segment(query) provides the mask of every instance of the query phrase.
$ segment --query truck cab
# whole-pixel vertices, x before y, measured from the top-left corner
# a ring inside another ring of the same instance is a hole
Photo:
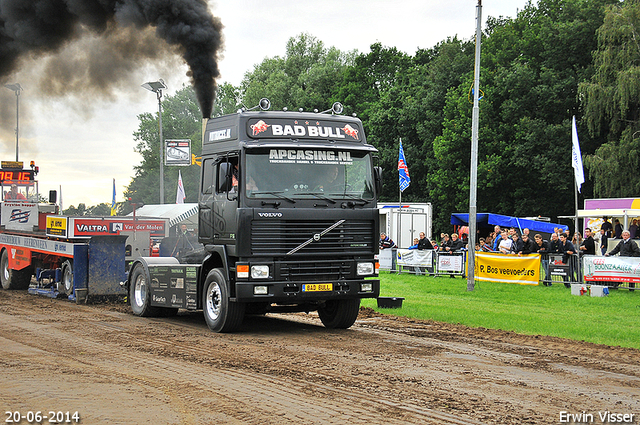
[[[361,298],[376,298],[379,294],[378,265],[377,261],[379,218],[376,202],[381,185],[381,170],[373,165],[377,150],[366,141],[361,121],[357,118],[328,113],[263,111],[246,111],[207,120],[203,124],[202,170],[199,201],[198,240],[204,247],[203,258],[199,260],[197,306],[203,309],[208,326],[215,331],[231,331],[238,327],[245,313],[317,311],[323,324],[330,328],[348,328],[356,321]]]

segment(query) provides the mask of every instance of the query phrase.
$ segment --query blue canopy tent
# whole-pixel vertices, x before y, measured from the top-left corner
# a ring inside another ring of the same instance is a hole
[[[523,228],[528,228],[531,232],[553,233],[555,228],[559,228],[565,231],[569,228],[567,225],[552,223],[521,218],[488,213],[476,213],[477,227],[491,227],[497,225],[504,227],[513,227],[519,229],[521,233]],[[451,216],[451,224],[456,225],[468,225],[469,214],[465,213],[453,213]]]

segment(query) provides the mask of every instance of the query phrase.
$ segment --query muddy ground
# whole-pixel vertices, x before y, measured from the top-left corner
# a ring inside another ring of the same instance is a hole
[[[51,423],[49,412],[78,412],[82,424],[467,424],[562,424],[569,414],[593,414],[593,423],[602,423],[598,412],[633,415],[632,423],[640,423],[640,351],[540,336],[524,336],[507,332],[399,318],[362,308],[358,322],[349,330],[325,330],[315,314],[248,316],[240,333],[219,335],[209,331],[200,312],[181,311],[176,318],[150,319],[133,316],[125,304],[82,305],[30,295],[21,291],[0,291],[0,405],[5,423],[14,416],[6,412],[44,412],[44,423]]]

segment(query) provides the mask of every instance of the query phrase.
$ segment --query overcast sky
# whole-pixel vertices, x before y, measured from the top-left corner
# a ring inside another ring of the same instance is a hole
[[[321,40],[326,47],[333,46],[344,51],[368,52],[371,44],[378,42],[412,54],[419,48],[429,48],[451,36],[468,39],[475,34],[476,0],[325,0],[321,2],[282,0],[278,1],[252,0],[209,2],[213,14],[221,19],[224,26],[225,48],[220,66],[222,76],[219,82],[227,81],[237,86],[243,75],[267,57],[284,56],[287,40],[305,31]],[[140,156],[133,151],[135,144],[132,134],[138,127],[138,114],[157,111],[157,97],[136,83],[113,90],[111,100],[98,96],[89,107],[72,96],[55,98],[40,96],[29,72],[22,70],[1,83],[20,83],[24,90],[20,97],[20,121],[19,158],[27,164],[34,159],[41,169],[38,177],[41,194],[48,194],[49,190],[62,190],[63,208],[82,203],[91,206],[104,202],[111,203],[112,179],[116,178],[116,202],[124,201],[123,192],[133,176],[133,167],[140,163]],[[0,160],[15,160],[15,95],[3,87],[0,96],[0,112],[13,117],[12,121],[0,123]],[[163,78],[168,86],[166,94],[171,95],[187,82],[186,66],[173,66],[170,71],[146,68],[139,70],[139,83]],[[482,9],[483,27],[488,16],[514,17],[526,4],[527,0],[484,0]],[[175,203],[175,195],[168,195],[164,202]],[[164,186],[175,189],[177,182],[167,181]]]

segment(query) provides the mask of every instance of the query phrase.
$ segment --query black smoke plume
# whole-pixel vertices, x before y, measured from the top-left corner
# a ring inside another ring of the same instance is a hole
[[[107,60],[105,56],[82,53],[90,62],[79,64],[85,68],[80,72],[66,61],[68,71],[77,78],[93,83],[107,85],[115,79],[98,78],[98,74],[114,74],[130,72],[141,59],[150,60],[172,50],[156,44],[146,47],[141,41],[149,38],[149,29],[155,30],[155,36],[176,49],[189,67],[189,75],[197,95],[203,117],[211,116],[216,87],[215,79],[219,77],[218,54],[222,47],[222,24],[211,13],[205,0],[0,0],[0,81],[18,70],[25,60],[58,53],[71,43],[89,37],[117,41],[117,49],[111,49],[111,53],[116,60]],[[64,91],[61,87],[56,88],[56,74],[65,74],[65,68],[60,61],[53,60],[47,65],[52,93]],[[109,87],[101,87],[106,92]]]

